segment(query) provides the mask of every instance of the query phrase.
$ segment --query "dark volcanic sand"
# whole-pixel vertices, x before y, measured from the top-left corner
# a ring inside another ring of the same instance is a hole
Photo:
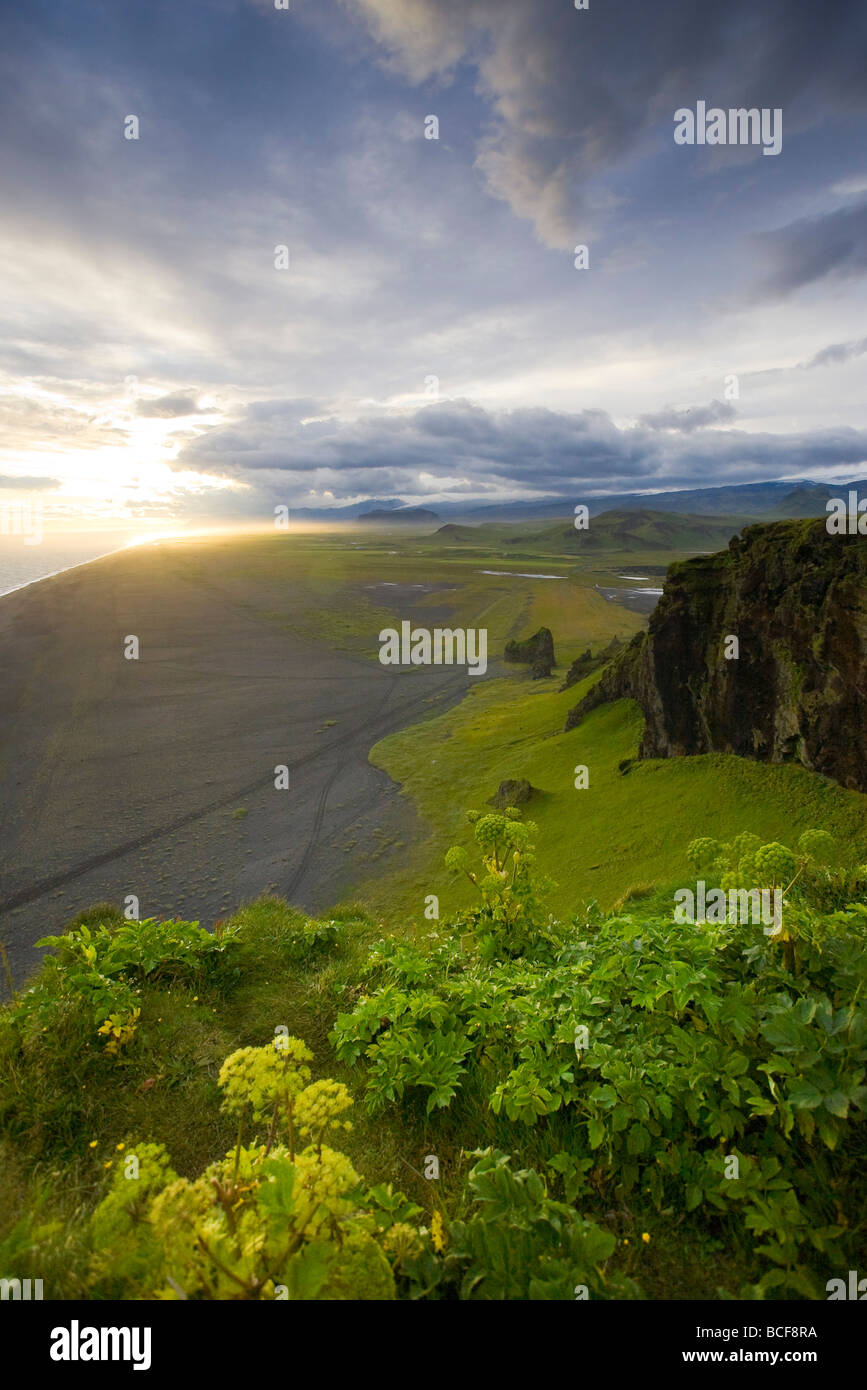
[[[364,858],[413,833],[412,810],[388,776],[368,764],[368,749],[384,735],[454,703],[472,681],[465,673],[434,668],[402,672],[303,641],[260,616],[252,589],[216,566],[205,567],[206,581],[185,577],[182,546],[173,545],[124,551],[0,599],[0,799],[3,829],[0,930],[16,978],[24,977],[40,958],[32,944],[96,901],[138,896],[141,916],[181,916],[208,925],[264,891],[276,892],[309,911],[324,911],[371,870]],[[123,659],[123,638],[136,633],[142,646],[138,662]],[[289,765],[290,790],[274,789],[274,767]]]

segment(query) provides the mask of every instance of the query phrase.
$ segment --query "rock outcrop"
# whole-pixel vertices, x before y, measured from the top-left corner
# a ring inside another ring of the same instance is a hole
[[[551,631],[546,627],[542,627],[528,639],[520,642],[513,640],[506,643],[504,657],[505,661],[531,664],[533,680],[551,676],[555,662],[553,638]]]
[[[489,799],[488,804],[499,810],[504,810],[509,806],[518,807],[525,804],[531,800],[537,789],[533,787],[527,779],[508,779],[501,782],[495,795]]]
[[[622,642],[615,636],[606,648],[602,650],[594,656],[588,648],[572,662],[564,682],[560,689],[565,690],[576,684],[601,666],[606,664],[614,658],[622,649]]]
[[[595,705],[630,697],[641,706],[646,723],[639,756],[648,758],[721,751],[773,762],[796,761],[849,787],[867,792],[867,538],[828,534],[824,520],[750,526],[721,553],[672,565],[647,631],[637,635],[614,660],[584,700],[569,713],[566,728],[574,727]]]

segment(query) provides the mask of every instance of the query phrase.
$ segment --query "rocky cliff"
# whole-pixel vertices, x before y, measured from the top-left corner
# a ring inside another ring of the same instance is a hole
[[[595,688],[569,713],[566,728],[574,727],[595,705],[622,698],[636,699],[647,721],[640,756],[663,757],[721,751],[773,762],[796,761],[849,787],[867,791],[867,538],[829,535],[822,519],[749,527],[722,552],[671,566],[662,596],[647,626],[612,662]]]
[[[556,663],[552,632],[546,627],[542,627],[529,638],[522,641],[512,640],[506,643],[504,654],[505,661],[509,662],[526,663],[531,665],[533,679],[550,677]]]

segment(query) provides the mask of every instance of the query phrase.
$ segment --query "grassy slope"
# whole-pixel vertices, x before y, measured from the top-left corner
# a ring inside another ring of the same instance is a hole
[[[449,879],[441,860],[450,844],[470,842],[463,811],[483,807],[502,779],[525,776],[541,793],[526,810],[540,828],[539,865],[559,884],[550,901],[557,912],[569,916],[591,896],[607,908],[635,883],[681,881],[687,870],[683,851],[690,840],[703,834],[724,840],[747,829],[767,840],[794,841],[803,829],[819,824],[845,839],[864,840],[867,798],[795,766],[770,766],[723,754],[637,763],[623,776],[618,763],[636,755],[643,719],[632,701],[600,708],[569,734],[561,733],[566,715],[595,678],[561,693],[552,682],[534,682],[519,674],[482,684],[463,704],[443,716],[394,735],[378,744],[371,755],[410,795],[432,832],[394,880],[365,885],[363,897],[379,908],[401,908],[411,918],[422,919],[424,895],[437,893],[443,914],[468,901],[471,889]],[[572,770],[580,763],[590,768],[590,788],[575,790]]]
[[[82,1219],[104,1192],[108,1168],[120,1162],[118,1147],[143,1141],[165,1143],[176,1171],[191,1178],[234,1145],[237,1125],[223,1113],[217,1078],[223,1059],[240,1046],[259,1046],[270,1041],[278,1024],[304,1040],[314,1053],[313,1076],[342,1078],[357,1095],[359,1076],[337,1062],[327,1036],[337,1011],[355,989],[371,943],[383,934],[377,925],[350,912],[344,939],[325,961],[286,964],[277,945],[281,925],[306,919],[281,901],[263,899],[231,917],[248,934],[241,982],[227,993],[201,986],[143,984],[141,995],[141,1019],[133,1050],[114,1064],[103,1055],[94,1025],[81,1032],[80,1020],[68,1031],[63,1048],[15,1065],[4,1055],[0,1060],[0,1254],[22,1214],[40,1209],[69,1225],[60,1247],[51,1239],[36,1257],[34,1276],[46,1279],[47,1297],[73,1298],[85,1295],[78,1281],[87,1260]],[[424,1152],[424,1138],[396,1109],[374,1119],[356,1103],[353,1130],[340,1144],[365,1176],[393,1181],[430,1208],[431,1188],[416,1173]],[[26,1278],[31,1254],[29,1236],[20,1252],[19,1265]],[[10,1134],[6,1108],[17,1109]]]
[[[609,585],[618,568],[670,561],[674,552],[606,554],[603,560],[545,557],[524,537],[520,559],[515,553],[516,527],[493,526],[474,529],[468,541],[452,549],[435,536],[331,535],[234,538],[223,543],[234,576],[250,581],[250,602],[279,621],[375,660],[379,627],[397,622],[405,612],[381,582],[445,585],[418,603],[415,614],[448,612],[450,624],[487,627],[491,662],[511,636],[526,636],[544,624],[554,631],[559,676],[548,682],[532,682],[522,670],[480,682],[456,710],[387,738],[372,751],[371,758],[401,784],[431,829],[426,842],[411,848],[399,873],[364,883],[361,895],[398,930],[405,919],[421,921],[425,895],[437,892],[443,914],[466,899],[441,866],[446,848],[468,838],[464,810],[482,806],[506,777],[525,777],[542,792],[527,812],[539,823],[542,866],[558,884],[552,906],[568,915],[590,896],[609,906],[633,884],[655,880],[674,882],[683,877],[685,844],[700,833],[722,838],[747,828],[767,838],[794,839],[803,828],[819,823],[847,838],[863,835],[867,800],[796,767],[770,767],[723,755],[639,764],[622,777],[617,764],[635,755],[642,725],[636,706],[597,710],[579,729],[563,734],[566,714],[586,687],[556,690],[569,662],[588,645],[597,650],[615,635],[626,640],[644,624],[640,617],[602,598],[593,585]],[[481,574],[484,568],[563,574],[549,581]],[[574,790],[572,769],[581,762],[590,768],[590,789]],[[406,676],[423,681],[423,670]]]
[[[739,532],[751,519],[743,516],[706,517],[639,509],[631,510],[612,509],[592,517],[587,528],[579,530],[572,526],[556,523],[543,528],[525,539],[543,553],[550,551],[573,554],[614,551],[635,553],[643,550],[684,551],[718,550],[725,547],[731,537]]]

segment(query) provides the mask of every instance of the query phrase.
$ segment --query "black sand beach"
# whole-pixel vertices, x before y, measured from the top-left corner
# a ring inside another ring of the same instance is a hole
[[[24,977],[39,959],[33,943],[97,901],[138,897],[140,916],[183,916],[209,926],[248,899],[270,890],[311,911],[323,911],[346,894],[375,854],[395,855],[413,828],[410,808],[389,779],[366,761],[370,747],[383,736],[460,698],[469,683],[465,671],[398,672],[318,642],[306,641],[270,619],[253,580],[234,576],[223,547],[189,565],[189,542],[122,551],[0,599],[0,797],[3,821],[0,929],[16,979]],[[140,659],[124,659],[124,638],[133,633],[140,639]],[[275,766],[289,765],[290,790],[274,789]]]

